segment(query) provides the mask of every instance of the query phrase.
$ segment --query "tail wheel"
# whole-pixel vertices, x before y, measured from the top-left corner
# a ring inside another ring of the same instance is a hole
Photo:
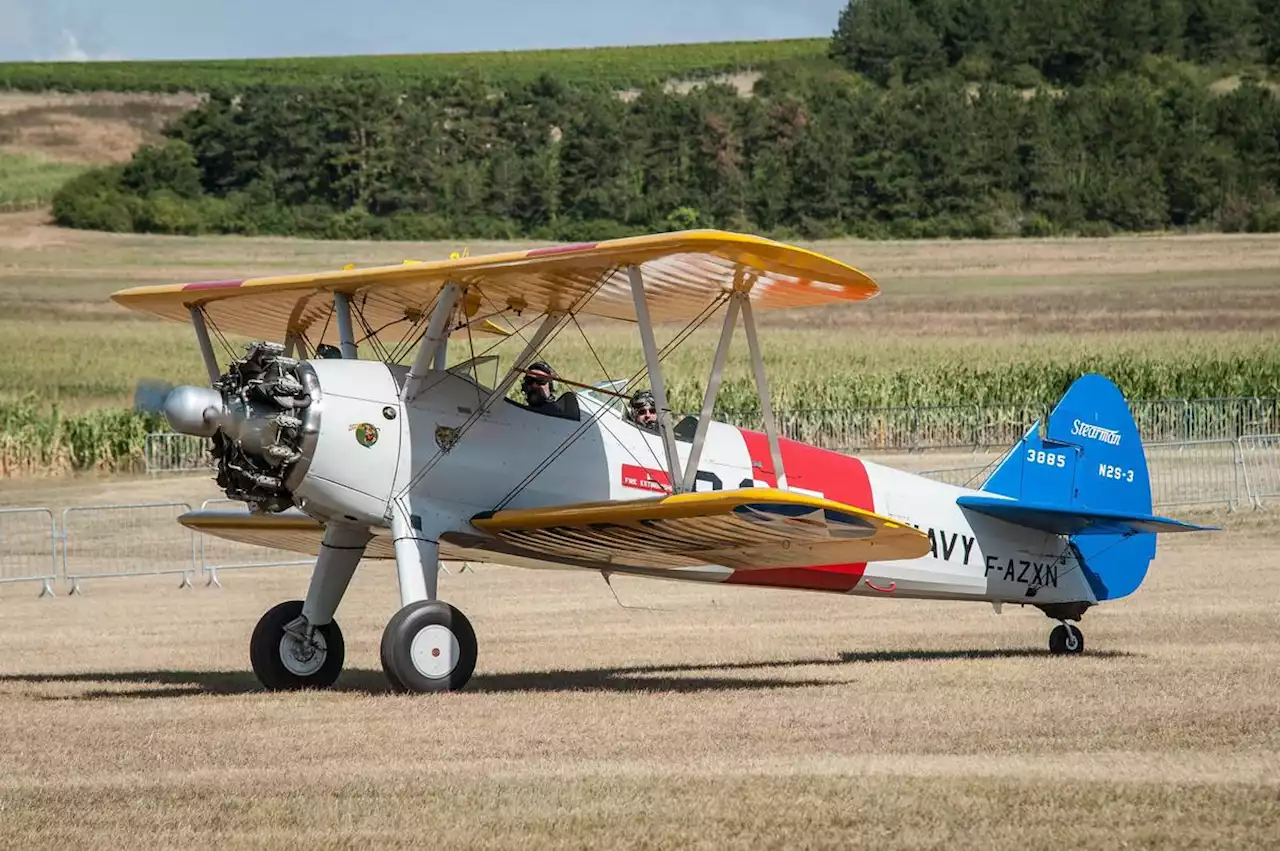
[[[1082,652],[1084,648],[1084,641],[1082,633],[1077,627],[1067,623],[1061,623],[1051,631],[1049,642],[1049,647],[1052,654],[1077,654]]]
[[[335,620],[314,629],[309,640],[304,632],[292,625],[301,619],[303,601],[295,600],[279,604],[265,613],[254,629],[250,642],[250,657],[253,670],[263,686],[269,690],[293,690],[331,687],[341,672],[345,651],[344,638]]]
[[[441,692],[460,690],[468,682],[475,668],[478,652],[476,636],[469,622],[461,611],[442,601],[422,601],[407,605],[394,615],[384,631],[381,648],[381,656],[385,673],[394,690],[402,692]]]

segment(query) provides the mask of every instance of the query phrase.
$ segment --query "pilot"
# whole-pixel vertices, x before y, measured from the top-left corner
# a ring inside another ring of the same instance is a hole
[[[658,419],[656,409],[656,401],[650,390],[639,390],[632,397],[626,412],[627,418],[642,428],[652,431],[656,433],[658,429]]]
[[[539,413],[576,420],[580,420],[580,411],[576,394],[567,392],[556,399],[553,378],[557,373],[545,362],[539,361],[530,365],[522,381],[522,390],[528,407]]]

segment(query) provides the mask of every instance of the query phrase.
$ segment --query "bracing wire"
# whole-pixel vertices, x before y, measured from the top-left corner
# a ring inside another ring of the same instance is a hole
[[[385,363],[389,362],[389,353],[367,320],[361,307],[352,303],[351,307],[360,325],[366,334],[362,341],[368,341],[379,360]]]
[[[585,292],[564,312],[570,317],[591,299],[616,271],[616,267],[610,267],[589,290]],[[444,451],[439,449],[410,479],[400,491],[399,496],[407,493],[431,471],[444,455]],[[480,417],[483,410],[482,406],[458,427],[455,442],[465,435]],[[567,324],[561,319],[543,342],[543,348],[550,344]],[[539,314],[539,318],[545,319],[548,314]]]
[[[607,383],[612,383],[613,379],[602,360],[596,352],[584,330],[578,322],[575,315],[572,320],[605,377]],[[645,444],[656,466],[661,467],[662,461],[646,439]],[[616,441],[622,447],[636,464],[641,465],[640,461],[624,442]]]
[[[231,360],[235,360],[236,356],[235,351],[225,336],[220,330],[204,308],[202,307],[200,311],[205,320],[206,328],[212,330],[213,334],[225,350]]]
[[[603,406],[586,420],[506,495],[499,502],[494,510],[501,510],[554,462],[593,425],[597,422],[608,408]],[[692,320],[665,346],[658,353],[659,364],[704,323],[729,296],[725,295],[713,301]],[[630,388],[647,369],[647,365],[637,370],[628,380],[625,387]],[[677,471],[673,470],[668,473],[673,477],[672,484]]]

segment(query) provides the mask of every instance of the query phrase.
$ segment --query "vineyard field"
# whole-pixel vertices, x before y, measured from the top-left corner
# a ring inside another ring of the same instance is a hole
[[[690,79],[743,70],[759,70],[778,63],[825,63],[827,38],[777,40],[494,52],[212,60],[0,63],[0,88],[30,91],[96,91],[205,92],[214,87],[265,84],[307,85],[349,75],[368,75],[407,81],[475,73],[495,81],[530,82],[545,73],[575,84],[592,83],[620,88],[679,78]]]

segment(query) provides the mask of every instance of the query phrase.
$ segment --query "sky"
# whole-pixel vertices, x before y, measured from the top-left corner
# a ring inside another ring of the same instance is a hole
[[[53,60],[185,59],[358,54],[456,52],[831,36],[846,0],[523,0],[202,0],[0,0],[0,61]]]

